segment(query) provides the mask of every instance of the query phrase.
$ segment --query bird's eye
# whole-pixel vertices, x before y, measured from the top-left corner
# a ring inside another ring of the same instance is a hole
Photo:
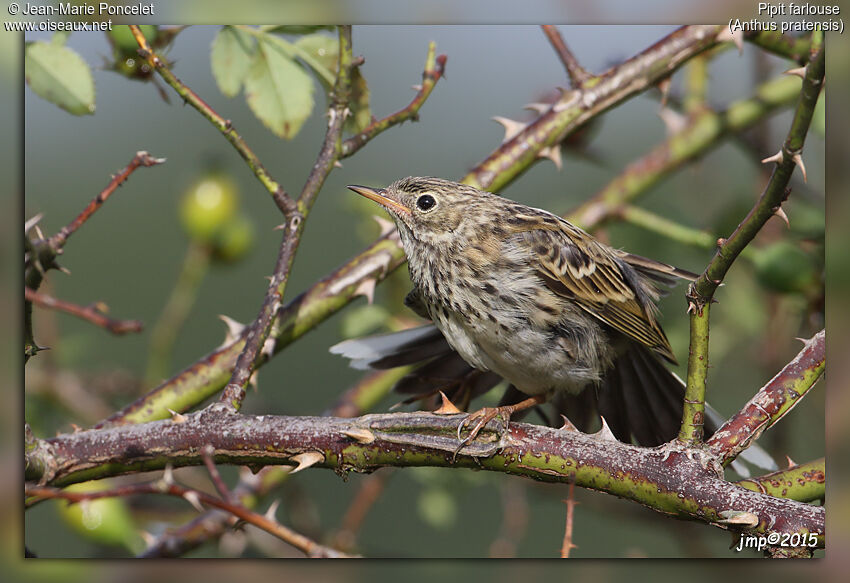
[[[437,203],[434,197],[428,194],[426,194],[419,197],[416,201],[416,205],[418,209],[424,212],[428,211],[435,207]]]

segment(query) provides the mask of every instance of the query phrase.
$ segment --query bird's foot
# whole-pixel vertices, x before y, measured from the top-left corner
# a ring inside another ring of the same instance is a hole
[[[486,424],[498,416],[501,416],[504,422],[502,433],[508,431],[508,425],[510,420],[510,416],[513,411],[511,406],[503,406],[499,407],[485,407],[469,414],[458,424],[457,435],[459,442],[458,446],[455,450],[452,459],[453,464],[460,450],[470,443],[475,439]],[[467,436],[462,438],[462,434],[464,429],[470,426],[474,422]]]
[[[524,400],[513,405],[506,405],[495,407],[485,407],[467,415],[458,425],[457,434],[459,444],[455,451],[452,460],[453,464],[460,450],[474,440],[487,423],[498,416],[502,418],[504,425],[500,437],[508,431],[511,414],[543,403],[546,399],[545,395],[538,395]],[[465,439],[461,437],[464,429],[474,422]]]

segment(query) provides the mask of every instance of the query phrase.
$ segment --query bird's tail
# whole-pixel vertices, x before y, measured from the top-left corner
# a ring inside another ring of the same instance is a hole
[[[576,395],[559,393],[552,400],[557,412],[563,414],[581,431],[589,432],[598,427],[601,415],[618,440],[649,447],[669,442],[677,436],[682,418],[685,384],[673,373],[646,347],[633,343],[614,363],[598,387],[587,389]],[[350,359],[354,368],[383,369],[412,365],[417,366],[397,383],[395,390],[406,396],[405,404],[431,396],[441,389],[459,407],[464,408],[472,398],[483,394],[504,381],[498,375],[473,369],[451,347],[436,326],[427,325],[403,331],[349,340],[333,346],[330,351]],[[750,463],[766,470],[777,469],[774,460],[758,445],[752,445],[740,455]],[[710,436],[723,421],[723,417],[710,407],[706,406],[705,436]],[[502,404],[513,404],[525,397],[514,387],[509,385],[502,399]],[[738,473],[745,476],[749,473],[744,465],[738,462],[732,465]],[[559,416],[541,415],[553,425],[560,424]]]

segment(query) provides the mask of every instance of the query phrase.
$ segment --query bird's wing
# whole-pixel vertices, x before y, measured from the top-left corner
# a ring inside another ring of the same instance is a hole
[[[606,324],[650,348],[669,361],[676,362],[666,336],[657,321],[654,301],[658,294],[657,290],[623,259],[618,252],[599,242],[588,234],[562,219],[556,221],[528,221],[525,225],[515,224],[517,231],[525,231],[524,236],[530,247],[532,261],[546,285],[556,293],[570,299],[579,307]]]

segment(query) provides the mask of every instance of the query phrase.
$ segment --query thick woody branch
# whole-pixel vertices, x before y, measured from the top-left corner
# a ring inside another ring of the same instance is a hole
[[[688,163],[698,159],[712,149],[723,143],[725,139],[741,133],[793,101],[800,94],[800,79],[786,76],[768,81],[756,88],[752,97],[732,103],[725,111],[716,112],[705,107],[688,115],[683,128],[631,163],[604,187],[569,214],[568,219],[585,228],[596,227],[613,217],[620,217],[624,206],[631,202]],[[712,246],[717,238],[711,238]]]
[[[713,460],[697,450],[668,445],[657,448],[642,448],[579,432],[515,423],[502,435],[500,422],[488,424],[475,442],[464,448],[453,463],[457,425],[463,416],[422,413],[402,413],[364,416],[355,419],[234,415],[218,404],[198,413],[184,416],[178,421],[162,421],[59,436],[31,449],[32,455],[50,459],[31,460],[26,479],[56,486],[126,473],[202,464],[204,447],[212,446],[216,463],[258,467],[270,464],[327,467],[341,474],[351,471],[368,472],[387,466],[469,467],[518,475],[542,481],[572,483],[629,499],[668,515],[701,521],[723,528],[740,528],[754,534],[779,533],[813,533],[822,544],[824,535],[824,508],[756,493],[723,480]],[[41,468],[50,468],[50,472],[38,474]]]
[[[705,444],[725,466],[733,460],[768,428],[780,419],[799,403],[819,378],[825,369],[825,331],[821,330],[812,338],[806,341],[803,350],[756,394],[741,410],[722,425]]]

